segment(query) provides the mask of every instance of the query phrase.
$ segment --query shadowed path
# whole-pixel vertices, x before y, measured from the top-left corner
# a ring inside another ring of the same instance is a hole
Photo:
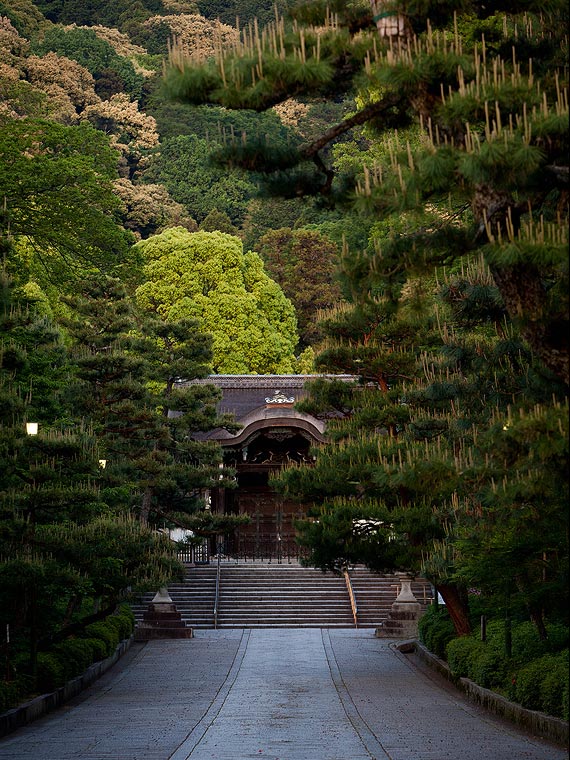
[[[198,630],[194,639],[136,644],[112,670],[65,707],[0,740],[1,760],[248,760],[252,758],[280,760],[567,760],[568,751],[527,735],[465,700],[460,694],[414,667],[384,639],[376,639],[371,630],[329,629]]]

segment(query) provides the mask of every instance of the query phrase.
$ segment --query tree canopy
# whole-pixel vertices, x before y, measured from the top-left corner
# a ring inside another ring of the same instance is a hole
[[[299,327],[299,332],[302,346],[306,347],[317,344],[321,336],[318,325],[319,311],[332,306],[340,299],[341,293],[336,276],[340,253],[335,243],[324,235],[316,231],[282,228],[265,234],[257,243],[257,248],[265,263],[268,272],[282,288],[285,294],[292,302],[296,311]]]
[[[46,284],[55,283],[63,289],[87,268],[95,267],[118,272],[125,263],[132,238],[115,220],[121,201],[113,191],[113,180],[116,176],[117,156],[103,133],[86,124],[70,128],[44,120],[24,119],[6,121],[0,133],[0,184],[2,188],[2,232],[11,236],[13,243],[7,271],[24,284],[28,278]]]
[[[436,231],[416,228],[377,254],[375,266],[382,268],[393,282],[401,282],[409,270],[427,271],[478,250],[483,251],[512,319],[519,321],[526,340],[551,368],[569,382],[566,258],[565,224],[568,150],[567,107],[562,90],[567,47],[564,35],[568,14],[566,4],[557,1],[546,9],[532,2],[521,11],[469,4],[458,9],[452,4],[435,10],[429,2],[420,8],[403,2],[383,15],[381,6],[363,2],[352,4],[297,3],[291,10],[299,25],[291,27],[281,18],[261,32],[247,31],[232,50],[220,50],[205,65],[194,64],[175,47],[165,79],[172,97],[194,103],[213,102],[229,107],[263,111],[295,94],[331,97],[341,89],[357,88],[357,111],[311,143],[301,141],[281,152],[255,138],[228,144],[225,160],[266,175],[267,181],[284,193],[332,195],[339,190],[326,148],[339,136],[363,123],[385,131],[420,124],[423,138],[418,148],[389,134],[384,155],[370,163],[364,158],[354,187],[356,205],[362,213],[382,215],[412,211],[450,198],[449,221],[441,220]]]
[[[252,252],[244,253],[240,239],[221,232],[189,232],[182,228],[174,228],[136,244],[132,251],[141,258],[145,282],[136,289],[136,299],[141,308],[168,321],[184,318],[196,319],[201,330],[212,335],[212,368],[215,373],[242,373],[267,374],[293,371],[295,351],[298,340],[294,308],[276,283],[268,276],[258,255]]]

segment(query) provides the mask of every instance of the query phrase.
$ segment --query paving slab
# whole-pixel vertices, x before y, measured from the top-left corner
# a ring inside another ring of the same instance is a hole
[[[134,644],[118,664],[84,692],[63,707],[0,740],[0,760],[249,760],[253,758],[274,760],[567,760],[568,750],[529,735],[465,699],[461,693],[423,672],[395,650],[390,640],[376,638],[371,630],[297,628],[196,630],[193,640],[156,640]]]

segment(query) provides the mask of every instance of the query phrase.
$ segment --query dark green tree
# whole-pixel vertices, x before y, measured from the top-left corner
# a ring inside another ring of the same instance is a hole
[[[346,252],[342,287],[354,304],[324,324],[331,337],[318,361],[324,370],[357,372],[363,388],[317,387],[314,402],[326,415],[346,418],[329,426],[336,446],[321,452],[313,471],[296,468],[283,474],[283,488],[324,508],[331,531],[310,525],[312,546],[325,551],[322,564],[333,566],[346,549],[346,525],[361,525],[353,507],[361,506],[367,539],[377,541],[376,566],[413,564],[413,556],[443,592],[459,634],[470,630],[466,596],[469,580],[484,578],[488,597],[505,597],[504,577],[486,575],[478,562],[463,566],[460,539],[504,544],[503,571],[520,581],[511,585],[541,631],[549,588],[560,589],[568,554],[567,541],[551,547],[555,525],[560,524],[564,481],[551,455],[543,455],[556,482],[536,507],[539,520],[525,563],[527,580],[517,575],[520,557],[486,494],[493,493],[493,478],[480,442],[493,436],[498,420],[537,411],[536,429],[553,430],[547,418],[568,393],[568,172],[567,39],[568,9],[564,3],[514,5],[402,3],[297,3],[292,9],[297,27],[278,21],[272,29],[243,36],[243,44],[202,66],[193,66],[174,49],[166,79],[173,97],[197,103],[205,101],[262,111],[292,95],[331,97],[344,89],[355,92],[355,112],[309,143],[300,139],[286,152],[271,150],[259,140],[235,142],[219,157],[263,175],[267,186],[287,196],[313,194],[338,202],[352,186],[354,207],[363,217],[374,220],[367,250]],[[503,452],[495,466],[509,478],[532,478],[534,454],[528,449],[521,457]],[[351,162],[335,163],[341,154],[333,143],[354,128],[360,142]],[[517,486],[508,482],[502,506],[517,515]],[[565,433],[562,425],[552,445],[564,461]],[[489,509],[489,531],[477,537],[476,514],[483,526]],[[529,569],[543,551],[543,577]],[[372,563],[373,552],[361,544],[357,550]],[[532,535],[520,526],[512,528],[530,543]],[[528,493],[542,493],[539,476]],[[405,552],[392,551],[401,536]],[[516,450],[515,437],[504,439]]]
[[[92,425],[99,438],[106,462],[104,474],[105,493],[128,511],[138,515],[144,524],[185,526],[185,516],[205,507],[204,491],[223,483],[231,486],[230,474],[221,469],[221,452],[216,444],[197,440],[196,433],[231,424],[230,418],[217,416],[216,409],[219,393],[213,386],[197,385],[178,392],[175,380],[206,377],[211,353],[211,339],[197,330],[193,319],[165,324],[157,319],[144,322],[138,319],[121,281],[103,276],[94,276],[82,282],[78,294],[65,299],[72,312],[64,324],[74,343],[77,385],[71,389],[75,407]]]
[[[340,253],[335,243],[316,231],[300,229],[281,228],[265,234],[257,244],[256,249],[264,260],[268,273],[281,287],[296,309],[301,348],[316,344],[321,336],[317,323],[319,311],[330,307],[340,299],[341,292],[335,277]]]
[[[210,232],[219,231],[231,235],[238,236],[238,230],[232,223],[227,214],[214,208],[207,215],[200,224],[200,230]]]
[[[29,689],[34,691],[38,650],[58,635],[63,635],[68,626],[90,618],[98,607],[109,613],[130,588],[142,590],[159,586],[181,570],[174,548],[168,541],[132,520],[118,518],[100,491],[100,449],[93,429],[66,407],[62,386],[69,382],[71,373],[59,330],[35,310],[35,304],[16,291],[8,279],[2,275],[0,293],[0,321],[2,332],[0,351],[0,599],[2,628],[10,631],[11,665],[17,664],[18,673],[29,676]],[[26,423],[35,423],[39,428],[28,432]],[[11,666],[6,673],[13,675]]]
[[[362,160],[364,170],[356,180],[357,205],[361,212],[382,215],[421,208],[451,195],[450,218],[440,221],[437,230],[417,228],[397,241],[397,249],[380,251],[374,263],[396,282],[410,269],[428,271],[478,250],[484,254],[511,318],[519,322],[526,340],[548,366],[568,382],[568,315],[564,274],[567,246],[556,236],[565,228],[568,142],[567,111],[563,94],[567,45],[564,35],[569,13],[565,3],[556,1],[545,11],[541,3],[526,5],[523,11],[509,6],[488,8],[478,3],[419,5],[403,1],[394,8],[365,2],[297,3],[291,11],[297,21],[312,25],[289,26],[280,20],[262,34],[244,34],[243,44],[199,66],[192,63],[174,49],[166,79],[172,97],[194,103],[215,102],[230,108],[247,108],[262,111],[299,93],[329,98],[344,88],[358,90],[357,111],[316,140],[279,150],[259,139],[236,140],[228,146],[225,160],[265,175],[285,195],[316,193],[328,197],[341,190],[327,148],[335,139],[362,124],[384,131],[417,123],[424,140],[418,150],[393,140],[381,156]]]
[[[248,199],[252,197],[255,191],[255,185],[238,170],[229,171],[213,165],[209,158],[209,144],[207,140],[191,135],[169,139],[165,141],[159,152],[143,175],[142,181],[163,184],[168,190],[172,198],[183,205],[191,216],[200,224],[214,208],[226,214],[234,225],[240,227],[247,209]]]

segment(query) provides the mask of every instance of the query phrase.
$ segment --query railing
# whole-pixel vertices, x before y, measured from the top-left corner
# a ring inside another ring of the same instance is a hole
[[[345,566],[343,569],[343,573],[345,580],[350,600],[352,612],[354,623],[356,629],[358,626],[358,611],[356,599],[349,573],[348,568]]]
[[[229,557],[237,561],[248,562],[263,562],[280,564],[296,562],[305,557],[309,556],[308,550],[298,544],[295,539],[286,537],[281,539],[269,538],[261,538],[253,536],[242,537],[236,543],[233,549],[228,552]]]
[[[253,536],[247,536],[223,545],[221,549],[221,553],[226,561],[245,562],[263,562],[279,564],[291,564],[309,556],[309,551],[297,543],[294,538],[285,538],[280,540],[273,538],[260,538]],[[178,556],[181,561],[191,564],[209,564],[216,556],[209,553],[208,541],[201,544],[188,546],[178,552]]]
[[[217,558],[216,578],[215,589],[215,593],[213,613],[213,624],[215,630],[218,626],[218,619],[219,597],[220,588],[221,566],[221,551],[218,551]]]
[[[207,539],[202,542],[199,544],[189,544],[178,551],[178,558],[183,562],[191,564],[209,564],[209,552]]]

